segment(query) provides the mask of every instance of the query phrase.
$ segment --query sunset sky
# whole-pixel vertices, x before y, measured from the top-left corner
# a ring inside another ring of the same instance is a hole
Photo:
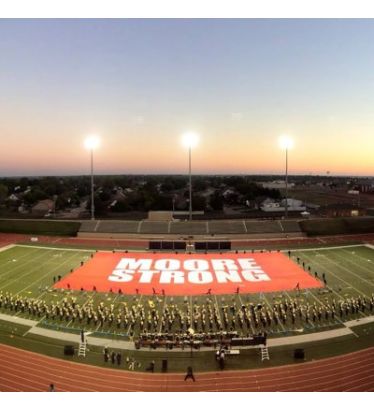
[[[278,137],[283,134],[294,136],[295,146],[290,155],[290,172],[295,174],[368,175],[374,175],[374,20],[202,20],[0,20],[0,176],[25,175],[67,175],[89,173],[89,156],[83,145],[84,136],[93,133],[102,136],[102,145],[95,155],[96,173],[185,173],[187,169],[187,153],[181,142],[181,136],[186,130],[200,133],[200,143],[193,153],[193,173],[222,174],[282,173],[284,168],[284,154],[278,146]]]

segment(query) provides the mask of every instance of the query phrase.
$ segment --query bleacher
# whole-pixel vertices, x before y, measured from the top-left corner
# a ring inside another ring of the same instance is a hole
[[[167,234],[168,232],[168,227],[169,223],[168,222],[158,221],[143,221],[139,223],[139,233],[142,234]]]
[[[134,221],[100,220],[90,221],[83,221],[79,232],[84,233],[108,233],[119,234],[164,235],[168,234],[188,236],[199,235],[205,235],[209,236],[216,235],[250,235],[296,233],[300,233],[301,231],[298,221],[294,220],[231,220],[191,221],[149,221],[151,220]]]
[[[80,232],[89,232],[110,233],[137,233],[138,231],[139,221],[121,221],[103,220],[98,221],[83,221],[81,227]]]
[[[214,221],[214,220],[207,223],[209,224],[208,229],[209,227],[209,234],[245,234],[246,232],[245,225],[243,220],[233,221]]]
[[[197,222],[195,221],[190,222],[188,221],[185,221],[181,222],[171,222],[170,227],[170,233],[172,234],[191,235],[201,235],[208,234],[207,223],[206,221]]]
[[[252,221],[246,220],[245,223],[247,229],[247,233],[250,234],[258,234],[273,233],[278,234],[283,233],[283,230],[281,224],[280,226],[280,221],[276,220],[272,221]]]
[[[284,221],[279,221],[285,233],[292,233],[301,232],[301,229],[298,221],[296,220],[282,220]]]

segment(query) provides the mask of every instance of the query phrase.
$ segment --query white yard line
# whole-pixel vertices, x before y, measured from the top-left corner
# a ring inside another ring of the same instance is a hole
[[[345,322],[345,326],[349,327],[349,328],[362,325],[365,324],[373,323],[374,321],[374,316],[366,316],[366,317],[349,321]]]
[[[354,287],[343,279],[333,273],[329,270],[329,274],[330,274],[340,281],[344,282],[350,288],[351,288],[355,290],[366,297],[368,296]],[[310,263],[315,265],[319,265],[321,267],[326,271],[325,266],[324,266],[320,263],[314,260],[310,260]],[[337,294],[340,298],[344,300],[344,298],[332,288],[331,288],[335,294]],[[307,257],[306,257],[307,259],[309,258]]]
[[[5,272],[0,276],[1,282],[3,282],[4,278],[3,279],[3,274],[6,276],[10,273],[17,270],[18,269],[24,265],[28,264],[31,262],[36,262],[34,261],[47,257],[45,256],[47,255],[44,254],[36,256],[33,258],[29,258],[28,261],[22,264],[19,264],[12,269],[9,270]],[[5,278],[6,285],[5,283],[5,288],[9,286],[9,284],[13,283],[27,276],[31,273],[36,271],[40,267],[38,266],[35,268],[30,270],[24,274],[20,276],[18,276],[13,280],[9,281]]]
[[[23,292],[30,287],[36,285],[34,284],[40,282],[45,279],[48,275],[49,276],[54,272],[59,270],[63,265],[67,263],[74,257],[78,256],[78,253],[76,253],[67,258],[60,264],[55,268],[50,270],[44,275],[42,277],[38,278],[38,280],[29,285],[16,293],[13,295],[18,295],[22,292]],[[37,298],[38,299],[39,299],[41,295]]]
[[[14,244],[11,244],[0,248],[0,252],[3,252],[13,248],[17,245]]]
[[[373,272],[373,269],[368,268],[353,261],[346,257],[342,256],[342,259],[348,262],[345,263],[349,263],[359,268],[364,270],[370,274],[374,273]],[[366,282],[367,283],[372,286],[374,286],[374,282],[367,280],[358,275],[354,274],[356,276],[362,281]],[[367,262],[367,260],[359,255],[354,255],[357,257],[359,257]],[[351,254],[348,253],[348,251],[344,251],[347,252],[347,256]],[[353,272],[352,273],[353,275]]]
[[[28,258],[36,252],[30,252],[29,254],[25,253],[17,257],[16,261],[18,262],[25,258]],[[5,266],[9,264],[14,264],[13,259],[10,259],[2,264],[2,268],[3,270]],[[7,274],[7,273],[12,271],[14,269],[12,269],[8,271],[2,271],[2,273],[0,273],[0,280],[2,275]],[[22,265],[18,264],[17,267],[24,265],[25,263],[20,264]]]
[[[273,312],[273,309],[271,305],[268,301],[265,295],[265,293],[263,293],[263,297],[265,301],[270,309],[271,312]],[[286,330],[283,324],[282,323],[281,319],[279,317],[279,324],[285,333]]]
[[[96,250],[92,249],[87,249],[71,248],[59,247],[39,246],[40,245],[35,246],[31,245],[17,244],[16,247],[23,247],[30,248],[54,250],[63,251],[85,252],[96,252]]]
[[[283,250],[280,251],[285,252],[289,250],[294,252],[298,252],[298,251],[302,252],[309,251],[320,251],[334,249],[340,249],[358,247],[362,247],[367,245],[361,244],[358,244],[354,245],[349,245],[333,246],[325,247],[307,248],[298,248]]]
[[[359,275],[357,275],[349,269],[348,269],[345,267],[341,266],[331,258],[325,255],[322,255],[322,256],[336,266],[337,266],[341,269],[356,277],[361,281],[365,281],[366,282],[371,286],[373,286],[374,285],[370,282],[361,278]],[[350,286],[358,292],[365,296],[369,296],[364,293],[356,288],[351,284],[349,284]],[[343,281],[348,284],[344,279],[340,279]]]
[[[163,306],[162,307],[160,319],[159,332],[160,334],[162,330],[162,318],[163,316],[166,303],[167,296],[164,296]]]

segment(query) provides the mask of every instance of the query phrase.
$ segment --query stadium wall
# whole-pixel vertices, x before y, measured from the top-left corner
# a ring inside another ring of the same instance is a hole
[[[374,217],[354,217],[350,218],[342,218],[320,219],[305,220],[300,222],[300,226],[303,232],[308,236],[340,235],[361,234],[374,233]]]
[[[5,233],[30,234],[35,235],[58,236],[77,236],[77,232],[80,230],[81,223],[77,221],[61,221],[27,220],[22,220],[2,219],[0,222],[0,232]]]

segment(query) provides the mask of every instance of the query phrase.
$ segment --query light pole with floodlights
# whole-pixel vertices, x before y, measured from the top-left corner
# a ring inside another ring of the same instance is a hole
[[[189,133],[185,133],[182,137],[182,142],[185,147],[188,148],[189,152],[189,219],[191,222],[192,218],[192,185],[191,164],[191,154],[192,148],[196,147],[198,143],[199,139],[199,138],[198,134],[191,132],[187,132]]]
[[[84,142],[85,148],[90,151],[91,161],[91,220],[95,220],[95,214],[94,195],[94,156],[93,154],[95,149],[97,149],[100,144],[100,139],[99,137],[95,135],[91,135],[86,138]]]
[[[294,144],[293,139],[290,137],[285,135],[280,137],[279,142],[282,149],[285,150],[286,155],[286,159],[285,182],[286,187],[285,198],[285,218],[289,217],[288,216],[288,150],[293,148]]]

